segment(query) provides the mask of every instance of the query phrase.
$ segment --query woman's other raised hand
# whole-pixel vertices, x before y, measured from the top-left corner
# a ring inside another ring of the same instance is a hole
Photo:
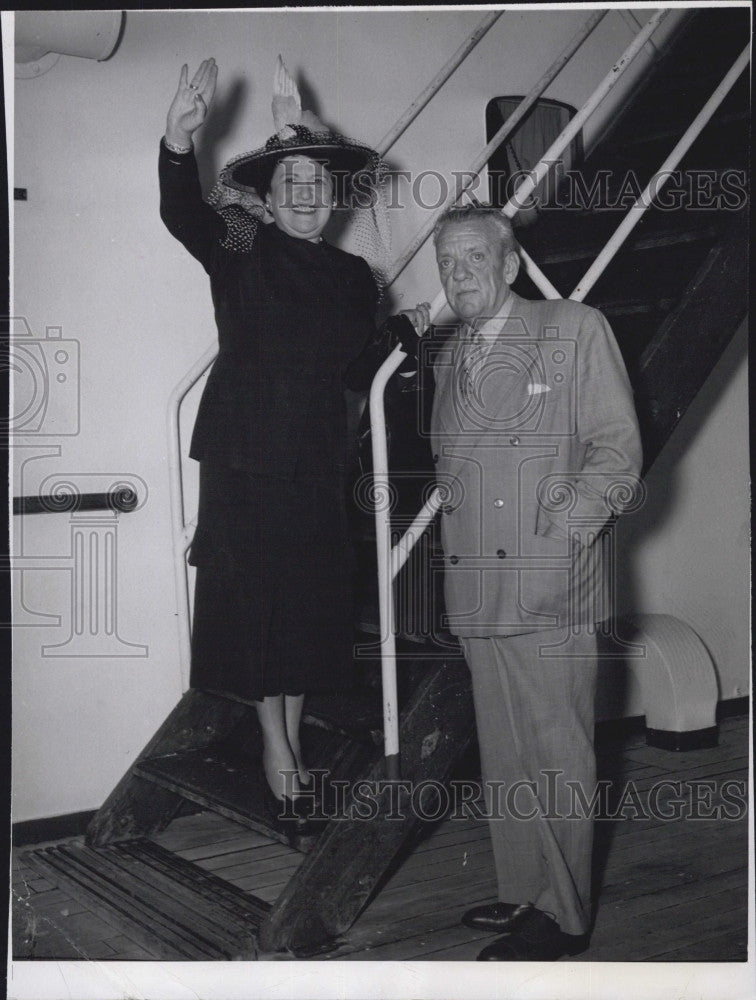
[[[181,146],[191,146],[193,134],[204,122],[215,91],[218,69],[214,58],[203,61],[189,83],[187,63],[182,66],[178,88],[168,112],[165,138],[170,143]]]

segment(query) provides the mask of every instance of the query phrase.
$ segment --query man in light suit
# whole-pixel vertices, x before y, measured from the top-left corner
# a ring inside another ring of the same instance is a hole
[[[444,556],[444,585],[449,629],[459,637],[471,673],[482,769],[498,883],[498,902],[467,911],[465,925],[503,934],[480,953],[479,960],[551,960],[586,948],[590,914],[590,881],[593,819],[580,802],[590,801],[595,785],[593,702],[597,667],[595,624],[609,617],[602,571],[607,535],[604,527],[632,493],[641,467],[641,447],[629,380],[609,325],[598,311],[568,300],[526,301],[510,290],[520,264],[510,222],[495,209],[469,207],[447,211],[435,229],[437,265],[449,304],[462,324],[454,335],[443,336],[438,329],[420,343],[436,379],[430,434],[438,484],[448,492],[441,527]]]

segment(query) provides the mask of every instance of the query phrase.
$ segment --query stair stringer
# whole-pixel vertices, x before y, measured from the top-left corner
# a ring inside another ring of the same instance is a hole
[[[316,844],[272,908],[260,927],[259,948],[265,952],[287,950],[304,956],[325,947],[353,923],[422,819],[412,811],[412,798],[421,783],[428,782],[427,792],[433,794],[433,783],[442,784],[475,735],[474,716],[469,673],[462,657],[428,668],[428,673],[414,692],[400,719],[401,781],[397,787],[386,781],[384,758],[377,755],[364,778],[377,793],[372,799],[377,813],[370,819],[354,818],[353,806],[364,812],[370,808],[358,805],[355,796],[360,781],[353,782],[345,801],[344,818],[332,818]]]
[[[630,373],[642,436],[645,475],[706,380],[747,314],[748,308],[748,216],[746,210],[734,213],[722,228],[721,236],[689,284],[679,305],[666,319],[644,351],[635,370]]]
[[[89,846],[100,846],[117,841],[145,836],[163,829],[174,817],[185,800],[181,795],[139,777],[134,771],[142,760],[187,749],[208,746],[219,736],[229,731],[250,709],[245,705],[191,688],[185,694],[130,767],[92,819],[85,835]]]

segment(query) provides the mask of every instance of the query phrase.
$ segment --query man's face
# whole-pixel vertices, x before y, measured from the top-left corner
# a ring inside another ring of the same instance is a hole
[[[316,241],[327,224],[333,208],[333,186],[330,174],[321,164],[305,156],[292,156],[281,160],[277,165],[271,178],[270,189],[265,199],[266,205],[274,218],[275,225],[287,234],[296,238]]]
[[[440,278],[449,304],[459,318],[469,321],[482,317],[495,317],[510,295],[510,285],[515,279],[519,265],[518,257],[513,251],[503,256],[500,238],[492,225],[481,218],[449,223],[442,228],[437,238],[436,255]]]

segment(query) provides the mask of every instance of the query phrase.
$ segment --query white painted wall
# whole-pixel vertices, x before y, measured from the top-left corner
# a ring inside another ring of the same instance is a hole
[[[148,646],[147,656],[57,658],[42,654],[42,645],[65,642],[71,629],[70,517],[62,514],[40,515],[14,520],[16,552],[57,566],[16,575],[14,649],[14,819],[19,821],[97,807],[181,695],[170,532],[165,420],[166,401],[175,383],[214,339],[213,316],[205,273],[165,231],[157,215],[156,151],[181,64],[214,55],[221,71],[216,107],[199,146],[203,178],[208,187],[227,157],[260,144],[271,133],[270,84],[277,52],[314,95],[321,117],[348,134],[375,144],[481,18],[477,11],[384,12],[186,13],[130,12],[117,54],[104,64],[63,56],[48,74],[16,83],[14,186],[28,188],[28,201],[15,203],[15,313],[27,318],[37,338],[53,325],[81,344],[81,429],[76,437],[17,438],[15,493],[34,493],[40,481],[52,473],[67,473],[88,490],[87,473],[137,474],[148,485],[145,506],[117,522],[118,631],[123,640]],[[745,376],[742,366],[674,464],[677,483],[660,525],[647,528],[632,555],[639,607],[686,616],[717,652],[724,697],[747,685],[746,612],[731,596],[747,579],[747,550],[739,544],[720,544],[743,531],[747,463],[728,461],[732,447],[744,451]],[[525,92],[577,28],[584,14],[550,11],[507,13],[391,152],[392,165],[404,169],[463,170],[485,141],[484,110],[491,96]],[[588,42],[581,58],[547,93],[579,106],[632,36],[620,14],[611,13]],[[428,248],[407,271],[396,289],[399,306],[434,296],[438,284]],[[398,251],[425,217],[419,207],[395,214],[395,247]],[[61,616],[44,628],[30,613]],[[652,493],[666,489],[661,472],[652,483]],[[193,417],[190,404],[184,422],[188,432]]]
[[[700,635],[717,669],[722,699],[749,694],[750,539],[748,385],[747,353],[748,331],[744,322],[646,478],[647,501],[643,508],[618,523],[619,563],[625,569],[618,591],[619,612],[666,613],[682,619]]]

